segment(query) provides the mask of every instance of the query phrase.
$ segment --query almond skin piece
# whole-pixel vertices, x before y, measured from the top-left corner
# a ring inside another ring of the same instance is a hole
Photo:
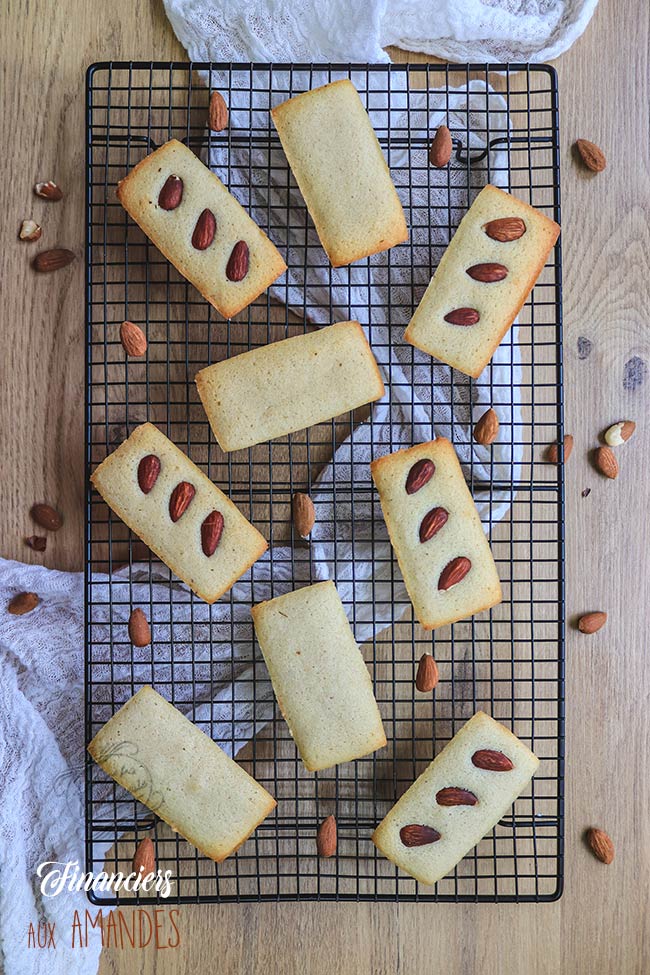
[[[565,463],[569,458],[573,449],[574,443],[574,439],[572,435],[568,434],[564,436],[563,445],[563,459]],[[547,460],[551,463],[557,464],[559,461],[559,444],[555,443],[550,445],[547,450]]]
[[[202,551],[207,557],[211,557],[214,553],[220,541],[222,535],[224,524],[224,518],[220,511],[214,510],[205,518],[201,526],[201,535]]]
[[[149,623],[142,609],[136,608],[131,612],[128,623],[128,629],[129,637],[133,645],[137,647],[143,647],[151,644],[151,631]]]
[[[488,222],[483,228],[484,232],[492,239],[502,242],[511,242],[521,238],[526,232],[526,226],[522,218],[516,217],[505,217],[496,219]]]
[[[412,495],[416,493],[427,484],[435,472],[435,465],[433,461],[427,458],[423,458],[415,463],[411,468],[407,476],[405,488],[408,495]]]
[[[465,557],[457,557],[448,563],[441,573],[438,583],[438,590],[445,591],[462,581],[471,569],[471,561]]]
[[[173,522],[177,522],[187,509],[195,494],[195,489],[193,485],[185,481],[181,481],[176,486],[172,492],[169,503],[169,509],[170,517]]]
[[[158,200],[158,206],[162,209],[168,211],[175,210],[180,204],[182,200],[184,186],[183,181],[178,175],[171,174],[167,179],[160,192]]]
[[[329,815],[318,827],[316,841],[318,856],[325,858],[331,857],[335,854],[337,846],[337,829],[336,820],[333,815]]]
[[[145,837],[138,845],[132,861],[132,871],[137,875],[141,873],[145,876],[156,872],[155,848],[153,842],[149,837]]]
[[[193,247],[198,250],[202,251],[207,249],[213,242],[216,231],[216,219],[212,211],[206,208],[202,212],[199,217],[195,226],[191,241]]]
[[[27,219],[22,221],[21,227],[19,233],[20,240],[33,241],[40,239],[42,232],[42,228],[34,221],[30,219]]]
[[[217,91],[213,91],[210,98],[209,109],[209,126],[212,131],[218,132],[224,130],[228,125],[228,109],[222,95]]]
[[[32,266],[38,273],[50,273],[68,266],[75,258],[75,254],[70,250],[63,248],[55,248],[49,250],[40,252],[32,261]]]
[[[246,277],[249,267],[249,249],[246,241],[240,240],[235,244],[227,264],[226,271],[226,277],[233,282],[240,282]]]
[[[38,596],[32,592],[22,592],[14,596],[9,603],[6,610],[13,615],[24,615],[30,612],[37,606],[40,601]]]
[[[613,447],[622,445],[629,440],[635,431],[637,425],[632,421],[627,420],[617,422],[609,427],[604,434],[604,438],[608,446]]]
[[[43,199],[53,202],[60,201],[63,197],[63,192],[52,180],[41,182],[37,182],[34,187],[34,191],[35,195]]]
[[[45,536],[41,536],[33,535],[34,536],[25,537],[25,542],[28,547],[35,551],[42,552],[46,550],[47,540]]]
[[[449,129],[445,124],[438,127],[429,149],[429,161],[431,165],[437,168],[442,168],[448,165],[452,154],[453,148],[452,137]]]
[[[139,326],[129,321],[124,321],[120,327],[120,339],[127,356],[134,357],[142,357],[146,354],[147,348],[147,340],[145,334]]]
[[[603,863],[608,865],[612,863],[615,853],[613,842],[606,832],[597,828],[590,828],[587,832],[587,841],[594,855],[598,859]]]
[[[437,841],[441,838],[441,834],[433,828],[426,825],[411,824],[400,828],[400,838],[403,844],[408,847],[414,847],[428,845]]]
[[[422,520],[419,531],[419,538],[421,543],[425,543],[435,536],[442,528],[446,523],[448,519],[448,512],[443,507],[437,507],[428,511]]]
[[[474,280],[484,283],[495,283],[504,280],[508,274],[508,269],[503,265],[495,262],[491,262],[474,265],[466,269],[466,273]]]
[[[467,307],[462,307],[451,311],[444,316],[445,321],[451,324],[465,327],[477,324],[480,319],[480,313],[475,309]]]
[[[484,446],[488,446],[496,440],[499,430],[499,422],[498,417],[494,409],[489,408],[481,417],[474,428],[473,435],[476,442]]]
[[[161,463],[159,458],[155,454],[150,454],[143,457],[139,463],[137,476],[140,489],[144,494],[148,494],[153,488],[159,475],[161,468]]]
[[[475,767],[491,771],[502,772],[506,772],[512,770],[514,766],[511,760],[502,752],[489,749],[482,749],[475,752],[472,756],[472,762]]]
[[[606,159],[601,149],[596,145],[588,140],[582,139],[578,139],[575,144],[578,153],[584,165],[591,171],[595,173],[601,172],[607,167]]]
[[[595,463],[598,470],[606,477],[610,479],[614,479],[618,476],[619,470],[618,462],[611,448],[607,446],[601,446],[596,449],[595,456]]]
[[[438,683],[439,675],[438,667],[435,660],[432,655],[426,653],[420,658],[416,678],[416,687],[418,691],[425,693],[432,691]]]
[[[63,523],[63,517],[51,505],[43,503],[35,503],[30,510],[30,514],[33,520],[40,526],[49,531],[56,531],[60,529]]]
[[[446,806],[468,805],[473,806],[477,804],[478,800],[475,794],[468,790],[457,787],[448,787],[439,791],[436,796],[436,800],[439,805]]]
[[[294,494],[292,501],[292,509],[294,525],[295,529],[299,536],[305,539],[310,535],[315,523],[315,509],[311,498],[305,493],[298,492]]]
[[[581,632],[587,634],[593,634],[602,628],[605,624],[607,620],[607,613],[600,611],[596,611],[585,614],[581,616],[578,622],[578,627]]]

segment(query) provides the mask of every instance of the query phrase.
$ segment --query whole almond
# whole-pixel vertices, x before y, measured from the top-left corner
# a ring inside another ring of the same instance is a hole
[[[627,420],[617,422],[609,427],[604,434],[604,438],[606,442],[610,447],[621,446],[631,438],[636,428],[636,424],[632,421]]]
[[[432,691],[438,683],[439,677],[438,667],[435,660],[432,655],[426,653],[421,656],[419,663],[415,682],[417,690],[424,693]]]
[[[315,509],[311,498],[305,493],[298,492],[294,494],[292,501],[292,508],[294,527],[299,536],[305,539],[310,535],[315,523]]]
[[[210,98],[209,109],[209,126],[212,131],[218,132],[224,130],[228,125],[228,109],[222,95],[217,91],[213,91]]]
[[[193,247],[200,251],[206,250],[213,243],[217,225],[215,216],[211,210],[207,208],[203,210],[198,219],[194,229],[191,241]]]
[[[433,461],[428,458],[422,458],[411,467],[407,476],[405,488],[408,495],[412,495],[416,493],[424,487],[428,483],[435,472],[435,465]]]
[[[159,475],[161,468],[161,462],[158,456],[152,454],[148,454],[142,458],[139,464],[137,475],[139,487],[144,494],[148,494],[153,488]]]
[[[7,611],[13,615],[24,615],[30,612],[37,606],[40,601],[38,596],[32,592],[21,592],[14,596],[10,601],[7,607]]]
[[[156,872],[156,867],[155,848],[153,842],[149,837],[145,837],[138,845],[135,852],[132,863],[132,872],[137,875],[141,873],[145,876]]]
[[[600,611],[596,611],[585,614],[581,616],[578,622],[578,627],[581,632],[587,634],[593,634],[602,628],[605,624],[607,620],[607,613]]]
[[[425,543],[431,539],[443,528],[447,521],[449,516],[447,510],[442,507],[435,507],[426,513],[420,525],[419,532],[419,539],[421,543]]]
[[[476,751],[472,756],[472,762],[475,767],[486,770],[498,772],[504,772],[511,771],[514,767],[513,763],[503,752],[489,749],[482,749]]]
[[[480,319],[480,314],[476,309],[468,307],[461,307],[451,311],[444,316],[445,321],[451,324],[465,327],[477,324]]]
[[[33,536],[25,537],[25,542],[28,547],[35,551],[42,552],[46,550],[47,540],[45,536],[31,535]]]
[[[498,417],[494,409],[490,408],[481,416],[474,428],[473,435],[476,442],[482,445],[487,446],[491,444],[496,440],[499,430],[499,422]]]
[[[42,232],[42,228],[34,221],[30,219],[26,219],[22,221],[19,236],[20,240],[33,241],[40,239]]]
[[[603,863],[608,865],[612,863],[615,853],[613,842],[606,832],[598,828],[590,828],[587,832],[587,841],[594,855]]]
[[[169,512],[172,522],[177,522],[187,509],[195,494],[195,489],[193,485],[185,481],[181,481],[175,486],[170,497],[169,506]]]
[[[120,339],[126,354],[131,357],[141,357],[145,355],[147,350],[147,339],[142,329],[137,325],[129,321],[124,321],[120,327]]]
[[[619,470],[619,466],[613,451],[609,446],[601,446],[596,449],[595,456],[595,463],[598,470],[606,477],[610,479],[614,479],[618,476]]]
[[[32,266],[38,273],[50,273],[68,266],[75,258],[75,254],[70,250],[63,248],[56,248],[41,252],[35,256],[32,262]]]
[[[578,153],[585,166],[591,171],[597,173],[602,172],[606,167],[606,159],[601,149],[591,141],[583,139],[578,139],[575,144]]]
[[[35,503],[30,510],[30,514],[33,520],[39,525],[49,531],[56,531],[60,529],[63,523],[63,519],[59,512],[50,505],[45,503]]]
[[[39,197],[51,202],[60,201],[63,197],[63,192],[53,181],[49,180],[47,181],[37,182],[34,187],[34,193]]]
[[[410,824],[400,828],[400,838],[403,844],[408,847],[415,847],[432,844],[441,838],[441,834],[434,828],[426,825],[418,824]]]
[[[477,804],[478,800],[475,794],[468,790],[457,787],[448,787],[439,791],[436,795],[436,800],[439,805],[446,806],[468,805],[473,806]]]
[[[508,269],[504,265],[494,262],[487,262],[474,265],[466,269],[466,273],[474,280],[484,283],[495,283],[504,280],[508,274]]]
[[[172,173],[165,182],[159,194],[158,201],[158,206],[165,211],[171,211],[176,209],[182,201],[184,185],[182,178]]]
[[[226,267],[226,275],[228,279],[233,282],[240,282],[246,277],[249,267],[249,249],[246,241],[240,240],[234,246]]]
[[[205,518],[201,526],[201,537],[202,551],[207,557],[211,557],[214,553],[221,539],[224,525],[224,518],[220,511],[214,510]]]
[[[337,829],[336,820],[333,815],[329,815],[318,827],[316,841],[318,856],[326,858],[333,856],[336,851],[337,845]]]
[[[521,238],[526,232],[526,225],[522,219],[518,217],[505,217],[492,220],[485,224],[483,228],[484,232],[492,239],[502,242],[511,242]]]
[[[442,572],[439,578],[438,585],[439,590],[445,591],[462,581],[471,569],[471,561],[465,557],[457,557],[448,563]]]
[[[151,644],[151,631],[149,623],[142,609],[136,608],[131,612],[128,623],[128,633],[132,644],[137,647],[143,647]]]
[[[446,125],[442,125],[437,128],[436,134],[430,145],[429,152],[429,160],[432,166],[442,168],[448,165],[452,154],[453,148],[452,137],[449,129]]]
[[[569,458],[573,449],[574,443],[574,439],[572,435],[568,434],[564,436],[563,443],[563,459],[565,463]],[[559,443],[552,443],[547,450],[547,460],[551,463],[557,464],[559,461]]]

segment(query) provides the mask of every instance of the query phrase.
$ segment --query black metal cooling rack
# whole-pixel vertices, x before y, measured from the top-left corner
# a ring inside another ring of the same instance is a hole
[[[368,758],[314,776],[303,769],[284,721],[269,701],[263,665],[255,648],[247,606],[268,594],[259,566],[253,566],[244,596],[231,593],[211,608],[178,585],[92,491],[87,500],[86,727],[88,740],[141,685],[151,683],[213,737],[225,727],[234,742],[247,736],[227,695],[217,712],[203,706],[221,681],[237,676],[237,694],[247,696],[259,722],[267,722],[237,758],[279,801],[276,810],[234,856],[218,866],[202,856],[113,783],[91,761],[86,768],[87,867],[128,871],[136,840],[147,834],[155,838],[158,866],[171,870],[178,902],[313,899],[359,900],[548,901],[561,895],[563,871],[564,642],[563,537],[563,471],[544,462],[545,445],[562,438],[561,259],[558,245],[519,318],[520,377],[516,384],[489,366],[487,394],[515,413],[501,433],[520,457],[509,478],[488,458],[487,471],[466,455],[468,480],[487,521],[506,491],[513,500],[490,534],[505,601],[490,612],[428,634],[414,624],[391,557],[375,556],[389,579],[361,605],[347,603],[353,625],[389,595],[403,620],[363,644],[390,743]],[[354,266],[357,284],[373,267],[386,284],[383,303],[368,290],[368,334],[376,355],[390,355],[376,322],[389,318],[395,343],[444,248],[434,228],[449,238],[470,201],[470,192],[486,181],[497,182],[559,221],[558,107],[555,71],[544,65],[267,65],[104,63],[89,68],[87,87],[87,473],[141,421],[153,420],[224,489],[276,548],[287,545],[289,570],[308,552],[291,528],[290,498],[308,487],[359,418],[346,416],[278,441],[223,456],[210,432],[193,386],[194,373],[211,361],[304,330],[317,311],[308,287],[289,313],[285,279],[231,322],[225,322],[152,246],[116,202],[115,184],[142,157],[172,136],[221,162],[223,178],[245,206],[253,186],[269,189],[265,228],[308,285],[311,268],[333,275],[316,240],[309,235],[302,250],[288,241],[288,228],[309,226],[305,207],[289,210],[290,174],[269,152],[279,149],[268,109],[295,93],[349,76],[368,105],[411,226],[430,234],[424,250],[410,242]],[[513,811],[434,889],[420,887],[379,855],[370,840],[374,825],[463,723],[479,706],[517,732],[541,757],[540,771]],[[351,468],[323,489],[348,537],[383,540],[381,515],[372,492]],[[422,107],[438,124],[453,110],[454,155],[448,169],[431,170],[426,151],[432,134],[422,122]],[[434,362],[409,346],[404,368],[407,396],[426,400],[434,384]],[[478,385],[455,373],[435,374],[439,398],[455,410],[478,396]],[[219,134],[206,130],[208,70],[231,110],[231,125]],[[147,358],[124,361],[118,327],[125,318],[140,323],[149,336]],[[136,603],[154,620],[154,646],[135,651],[129,643],[125,620]],[[339,842],[336,856],[326,862],[315,857],[316,826],[329,813],[337,815]],[[441,679],[434,695],[419,695],[414,688],[415,666],[423,651],[435,653]],[[412,420],[412,443],[433,438],[437,424]],[[508,126],[494,128],[494,105],[486,86],[499,95]],[[413,271],[413,290],[390,287],[406,267]],[[93,894],[98,903],[124,903],[127,895]],[[346,317],[330,298],[325,310],[329,320]],[[455,443],[468,438],[454,418],[449,431]],[[339,569],[355,571],[337,551]],[[225,662],[216,660],[222,646],[229,648]],[[154,574],[155,587],[139,581]]]

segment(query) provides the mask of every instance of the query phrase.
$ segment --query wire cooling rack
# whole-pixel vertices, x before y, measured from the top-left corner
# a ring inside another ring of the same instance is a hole
[[[428,634],[414,622],[392,557],[383,561],[399,622],[364,643],[389,744],[373,756],[315,775],[304,771],[285,723],[269,697],[264,666],[255,648],[248,607],[267,593],[259,566],[253,566],[246,600],[232,592],[211,608],[184,590],[92,491],[87,495],[86,728],[88,740],[142,684],[151,684],[215,738],[225,722],[233,742],[245,737],[227,693],[216,711],[204,705],[224,676],[246,697],[262,727],[237,760],[278,799],[277,809],[233,857],[216,866],[138,804],[90,761],[86,769],[87,868],[129,872],[135,845],[145,834],[155,839],[158,866],[173,875],[173,900],[182,902],[304,899],[482,901],[549,901],[561,895],[563,870],[564,644],[563,537],[563,469],[543,462],[546,445],[562,438],[561,263],[559,244],[505,344],[519,340],[520,382],[505,382],[488,366],[488,397],[515,411],[513,421],[500,431],[520,460],[504,483],[501,468],[480,477],[472,455],[465,466],[470,486],[487,522],[499,499],[509,498],[505,515],[491,526],[491,542],[504,590],[504,602],[489,612]],[[150,244],[115,200],[115,184],[140,158],[173,136],[201,154],[215,151],[226,164],[226,182],[245,206],[250,186],[269,187],[273,176],[268,149],[280,151],[268,110],[291,95],[342,77],[350,77],[370,110],[410,224],[430,233],[424,259],[412,241],[355,265],[357,276],[381,267],[388,297],[380,307],[369,289],[368,334],[378,359],[382,351],[375,322],[389,320],[396,342],[474,192],[485,180],[498,183],[559,221],[558,115],[555,71],[542,65],[238,65],[102,63],[89,68],[87,96],[87,474],[138,424],[148,419],[158,425],[227,492],[275,548],[285,544],[296,557],[310,553],[291,527],[290,496],[309,486],[361,417],[348,415],[280,440],[224,456],[212,436],[194,390],[193,375],[209,362],[307,329],[315,311],[309,287],[289,313],[282,278],[274,299],[267,293],[234,320],[226,323]],[[490,835],[434,888],[420,887],[379,855],[370,840],[373,828],[438,751],[479,707],[509,726],[534,748],[542,763],[532,785]],[[375,544],[384,527],[375,495],[351,468],[327,487],[338,526]],[[304,205],[288,211],[293,179],[282,163],[282,199],[268,199],[266,228],[284,255],[288,253],[287,227],[310,223]],[[423,107],[434,128],[453,110],[454,153],[449,168],[433,171],[426,159],[431,133],[414,106]],[[406,397],[426,399],[434,381],[434,362],[408,346]],[[231,125],[219,134],[206,130],[208,69],[231,109]],[[133,650],[125,623],[134,604],[155,621],[153,647]],[[127,318],[147,332],[149,346],[146,358],[124,360],[118,325]],[[452,372],[437,390],[447,406],[478,399],[478,384]],[[331,812],[338,818],[337,856],[323,861],[314,856],[317,824]],[[413,676],[422,652],[433,652],[441,672],[434,696],[416,693]],[[317,241],[287,255],[308,281],[311,268],[333,275]],[[405,266],[413,269],[414,289],[393,294],[392,276]],[[353,626],[377,610],[375,591],[364,606],[346,604]],[[485,99],[482,124],[470,119],[468,87]],[[248,153],[247,180],[240,184],[227,154]],[[501,97],[508,128],[495,128],[492,97],[486,86]],[[412,419],[412,443],[433,438],[435,428]],[[123,903],[130,895],[96,892],[90,897],[100,903]],[[347,317],[329,301],[328,321]],[[454,443],[468,435],[451,422]]]

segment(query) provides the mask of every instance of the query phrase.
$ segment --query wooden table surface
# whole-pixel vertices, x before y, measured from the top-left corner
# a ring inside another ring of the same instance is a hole
[[[649,492],[650,226],[648,117],[650,112],[649,6],[639,0],[602,0],[583,38],[556,62],[560,83],[564,278],[566,427],[576,438],[567,473],[567,749],[565,894],[552,905],[276,904],[189,907],[182,911],[180,948],[166,951],[106,950],[100,972],[301,975],[419,975],[425,973],[500,975],[630,975],[650,972],[649,898],[650,882],[649,780],[648,774],[650,669],[645,661],[650,584],[646,558],[650,543]],[[1,200],[0,300],[0,425],[3,463],[0,484],[1,555],[67,569],[82,568],[83,476],[83,413],[84,71],[90,62],[111,58],[186,59],[167,22],[160,2],[60,3],[10,0],[3,15],[1,92],[4,158]],[[79,258],[73,267],[49,276],[37,276],[29,269],[30,246],[15,239],[21,219],[37,212],[47,241],[74,248]],[[637,436],[619,452],[621,472],[617,481],[605,481],[591,466],[589,453],[607,424],[626,417],[638,422]],[[35,499],[51,499],[65,514],[65,528],[51,538],[45,556],[29,553],[21,539],[32,531],[27,511]],[[593,178],[575,166],[569,147],[581,135],[600,144],[608,156],[608,170]],[[609,868],[596,861],[584,846],[583,830],[594,823],[608,830],[616,845],[616,859]],[[32,197],[33,182],[51,177],[66,189],[65,204],[39,205]],[[605,629],[589,638],[570,625],[580,612],[603,608],[610,614]],[[423,60],[391,51],[396,60]]]

